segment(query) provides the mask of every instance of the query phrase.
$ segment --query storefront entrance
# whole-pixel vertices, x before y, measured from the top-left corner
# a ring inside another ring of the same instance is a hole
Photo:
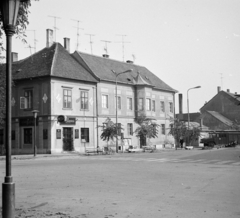
[[[73,128],[65,127],[63,129],[63,151],[72,151],[74,150],[73,139]]]

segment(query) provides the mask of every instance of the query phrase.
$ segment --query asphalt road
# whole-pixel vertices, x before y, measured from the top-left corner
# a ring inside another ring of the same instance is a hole
[[[16,187],[16,217],[45,217],[104,218],[120,218],[151,217],[156,218],[160,217],[199,218],[240,217],[240,188],[239,184],[240,178],[240,148],[229,148],[231,149],[199,150],[179,150],[165,151],[154,153],[141,153],[108,155],[48,157],[40,156],[34,159],[12,160],[13,177]],[[5,170],[5,162],[0,160],[0,174],[4,182]]]

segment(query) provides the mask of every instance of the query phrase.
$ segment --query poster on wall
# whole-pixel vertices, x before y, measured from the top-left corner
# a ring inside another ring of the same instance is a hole
[[[61,129],[57,129],[56,132],[56,137],[57,139],[61,139]]]

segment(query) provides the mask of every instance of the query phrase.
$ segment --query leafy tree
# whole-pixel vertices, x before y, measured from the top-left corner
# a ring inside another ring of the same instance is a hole
[[[26,26],[29,24],[28,19],[29,10],[28,10],[31,5],[30,0],[29,2],[20,4],[16,27],[16,37],[20,39],[25,43],[26,43],[25,37],[27,36],[25,34]],[[3,117],[4,118],[5,116],[5,105],[6,87],[5,72],[5,68],[4,66],[0,66],[0,125],[4,123]],[[3,44],[3,35],[5,34],[3,28],[2,15],[0,10],[0,61],[1,59],[0,63],[2,64],[4,58],[5,58],[2,54],[4,50]]]
[[[161,126],[153,121],[154,119],[146,117],[147,116],[143,113],[141,114],[135,118],[135,123],[137,123],[139,125],[134,132],[135,133],[137,137],[139,137],[141,142],[141,146],[144,145],[146,145],[146,139],[149,139],[158,137],[158,127]]]
[[[103,141],[107,141],[107,145],[110,139],[111,140],[112,140],[118,136],[117,131],[119,129],[119,127],[117,128],[116,122],[115,124],[109,117],[105,120],[104,125],[100,126],[98,126],[102,128],[102,133],[100,137]],[[120,127],[122,129],[124,128]]]
[[[200,135],[201,130],[200,127],[191,125],[189,129],[188,128],[187,123],[184,121],[180,121],[180,120],[176,118],[176,119],[171,118],[170,121],[171,122],[170,126],[170,130],[168,134],[173,136],[176,142],[176,144],[179,144],[180,138],[181,138],[190,145],[197,139]]]
[[[19,9],[17,21],[16,28],[16,37],[20,39],[24,42],[26,42],[25,37],[26,37],[25,32],[26,28],[29,23],[28,18],[29,13],[29,8],[31,5],[30,0],[29,2],[25,2],[21,4]],[[2,37],[4,33],[2,18],[2,15],[0,11],[0,55],[3,50],[4,50],[3,45],[3,41]]]

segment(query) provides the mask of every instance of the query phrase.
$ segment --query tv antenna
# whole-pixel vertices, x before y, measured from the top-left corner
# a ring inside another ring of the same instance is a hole
[[[124,37],[128,36],[127,35],[123,35],[119,34],[116,36],[121,36],[122,37],[122,41],[118,42],[115,43],[122,43],[122,48],[123,62],[124,60],[124,53],[125,51],[124,52],[125,48],[124,46],[126,46],[123,44],[127,43],[131,43],[129,42],[124,41]]]
[[[107,43],[111,43],[111,41],[103,40],[100,41],[105,42],[105,46],[104,49],[106,53],[107,54],[108,54]]]
[[[36,35],[36,30],[26,30],[28,31],[32,31],[34,34],[34,47],[31,48],[34,48],[34,53],[36,53],[36,42],[37,44]]]
[[[91,54],[93,54],[92,49],[92,45],[93,41],[92,40],[92,36],[96,36],[92,34],[86,34],[84,35],[89,35],[90,39],[90,44]]]
[[[221,77],[220,75],[221,83],[221,90],[223,90],[223,80],[224,76],[223,78],[223,73],[220,73]]]
[[[55,43],[56,41],[56,31],[59,30],[56,25],[56,20],[58,19],[62,19],[60,17],[52,16],[48,16],[54,18],[54,27],[53,27],[55,31]]]
[[[80,29],[83,30],[85,29],[79,27],[79,24],[81,21],[73,19],[72,20],[77,22],[77,27],[73,27],[76,28],[77,28],[77,41],[76,50],[78,50],[79,44],[79,35],[80,37],[79,31]]]

